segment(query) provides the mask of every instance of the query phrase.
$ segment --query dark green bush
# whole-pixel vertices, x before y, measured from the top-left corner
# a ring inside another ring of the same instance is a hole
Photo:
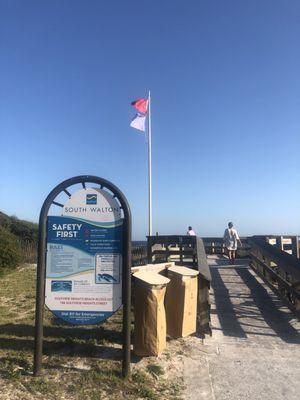
[[[8,231],[4,228],[0,226],[0,268],[13,268],[17,266],[21,260],[21,252],[20,245],[18,239],[15,235]]]
[[[9,228],[12,233],[20,238],[20,240],[27,242],[31,242],[33,243],[37,242],[38,232],[38,225],[27,221],[20,220],[15,217],[11,217],[10,216],[11,220]]]
[[[10,217],[0,211],[0,226],[2,226],[6,228],[9,228],[10,224]]]

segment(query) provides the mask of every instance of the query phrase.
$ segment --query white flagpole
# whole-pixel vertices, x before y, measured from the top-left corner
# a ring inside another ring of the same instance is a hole
[[[148,98],[148,186],[148,235],[152,237],[152,157],[151,138],[152,134],[151,129],[151,94],[149,89]]]

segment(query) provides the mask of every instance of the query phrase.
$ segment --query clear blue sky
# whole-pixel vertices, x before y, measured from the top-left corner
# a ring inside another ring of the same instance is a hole
[[[200,235],[221,235],[228,221],[232,219],[241,234],[280,233],[300,234],[300,78],[300,2],[296,0],[145,1],[61,0],[42,1],[0,0],[0,176],[1,180],[0,210],[36,222],[43,199],[53,187],[64,179],[81,174],[95,174],[110,180],[121,188],[129,200],[133,215],[133,235],[135,239],[144,239],[147,229],[147,149],[143,135],[128,126],[133,114],[130,102],[152,90],[153,132],[153,186],[154,230],[162,234],[182,234],[190,223]]]

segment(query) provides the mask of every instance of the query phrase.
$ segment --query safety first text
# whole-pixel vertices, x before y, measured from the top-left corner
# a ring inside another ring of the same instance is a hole
[[[82,226],[82,224],[78,224],[74,223],[75,224],[52,224],[52,227],[53,231],[56,231],[56,237],[76,238],[78,236],[78,232],[79,232]]]

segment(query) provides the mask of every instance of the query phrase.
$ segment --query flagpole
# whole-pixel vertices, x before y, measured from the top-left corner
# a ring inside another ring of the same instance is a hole
[[[151,94],[149,89],[148,98],[148,150],[148,201],[148,235],[152,237],[152,146],[151,139],[152,141],[151,120]]]

